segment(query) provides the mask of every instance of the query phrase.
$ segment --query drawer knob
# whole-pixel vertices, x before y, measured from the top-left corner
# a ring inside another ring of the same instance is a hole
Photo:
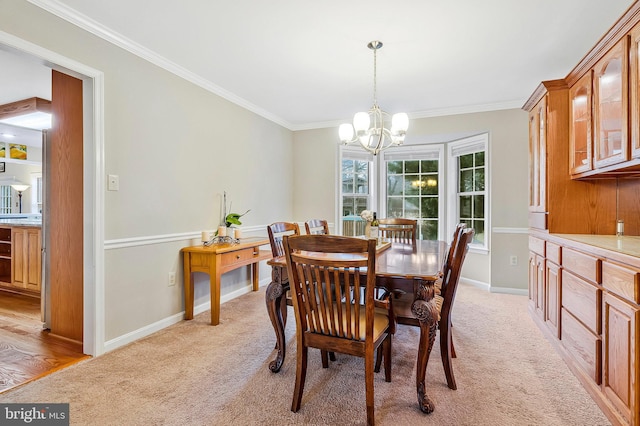
[[[236,255],[236,259],[240,259],[240,255]]]

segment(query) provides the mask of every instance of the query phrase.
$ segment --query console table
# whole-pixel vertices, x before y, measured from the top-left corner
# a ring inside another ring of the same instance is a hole
[[[260,250],[260,246],[269,245],[269,239],[261,237],[240,238],[239,243],[221,243],[208,246],[201,245],[182,248],[183,258],[185,307],[185,320],[193,320],[194,300],[194,287],[193,272],[199,272],[208,273],[210,280],[211,314],[211,325],[218,325],[220,313],[220,287],[221,275],[241,267],[251,265],[252,273],[253,291],[257,291],[259,287],[259,261],[271,259],[272,255],[270,250]]]

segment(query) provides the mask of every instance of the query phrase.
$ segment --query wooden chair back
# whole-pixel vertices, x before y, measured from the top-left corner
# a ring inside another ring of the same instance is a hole
[[[268,225],[267,229],[273,257],[284,256],[283,236],[287,235],[300,235],[300,230],[298,224],[294,222],[276,222]]]
[[[300,408],[306,373],[308,347],[365,357],[365,380],[368,424],[374,424],[374,397],[373,393],[374,355],[382,344],[386,381],[391,381],[391,336],[388,330],[390,322],[388,311],[375,308],[374,292],[376,283],[375,269],[376,259],[376,241],[335,235],[312,235],[285,236],[283,241],[296,319],[297,358],[296,379],[291,410],[295,412]]]
[[[450,246],[446,257],[445,262],[442,268],[442,274],[444,275],[448,273],[451,268],[451,264],[453,259],[454,252],[457,246],[458,241],[460,236],[462,232],[466,227],[466,223],[458,223],[455,228]]]
[[[417,234],[417,220],[413,219],[399,218],[387,218],[379,220],[379,233],[382,238],[386,238],[393,242],[398,242],[408,244],[416,244]]]
[[[307,234],[323,234],[328,235],[329,231],[328,222],[322,219],[312,219],[305,222],[305,229]]]
[[[446,318],[450,319],[451,310],[455,296],[459,280],[462,267],[471,242],[474,235],[474,228],[460,228],[458,238],[454,247],[452,243],[453,250],[453,254],[450,261],[446,263],[443,269],[442,290],[443,304],[440,313],[441,321]]]

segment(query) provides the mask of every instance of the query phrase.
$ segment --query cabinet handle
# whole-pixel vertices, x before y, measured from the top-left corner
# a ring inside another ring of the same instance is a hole
[[[236,259],[240,259],[240,255],[236,255]]]
[[[253,254],[255,256],[259,254],[259,252],[254,251]]]

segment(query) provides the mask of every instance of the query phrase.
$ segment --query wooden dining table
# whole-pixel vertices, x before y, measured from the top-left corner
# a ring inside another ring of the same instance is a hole
[[[447,253],[447,245],[445,241],[418,240],[415,245],[411,244],[380,242],[376,262],[376,284],[392,293],[408,293],[414,295],[410,313],[396,312],[398,322],[402,323],[404,319],[417,321],[420,328],[420,336],[418,344],[416,387],[418,403],[424,413],[431,413],[434,409],[434,405],[425,390],[427,362],[435,340],[438,318],[438,311],[434,299],[436,282],[441,279],[440,272]],[[287,309],[287,293],[289,286],[285,256],[280,256],[271,259],[266,263],[272,267],[272,282],[268,285],[265,296],[267,309],[275,332],[277,356],[269,365],[272,372],[277,372],[281,369],[286,353],[286,347],[284,327],[286,323]]]

